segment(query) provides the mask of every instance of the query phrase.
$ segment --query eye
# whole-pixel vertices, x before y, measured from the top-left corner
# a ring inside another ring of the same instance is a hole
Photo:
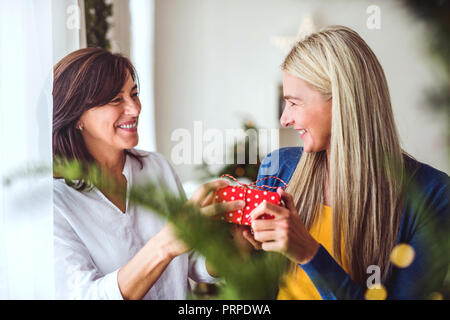
[[[286,101],[286,105],[290,107],[293,107],[298,105],[296,104],[291,101]]]
[[[139,92],[134,92],[136,93],[132,94],[132,97],[138,97],[139,96]]]
[[[110,103],[118,103],[122,101],[122,98],[118,97],[119,98],[116,98],[110,101]]]

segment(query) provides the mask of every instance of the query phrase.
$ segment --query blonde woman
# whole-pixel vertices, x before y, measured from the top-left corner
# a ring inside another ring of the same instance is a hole
[[[379,291],[381,298],[396,299],[425,298],[433,291],[438,291],[448,268],[448,253],[441,244],[448,243],[449,204],[448,199],[448,175],[414,159],[401,149],[390,101],[388,87],[383,70],[374,53],[356,32],[344,26],[331,26],[309,36],[295,45],[283,63],[283,92],[286,105],[280,121],[283,126],[290,126],[297,131],[304,143],[303,148],[283,148],[268,155],[262,163],[258,177],[276,176],[289,183],[287,190],[277,189],[285,204],[282,208],[265,202],[252,212],[253,234],[244,230],[244,235],[257,249],[282,252],[292,263],[285,282],[279,289],[277,299],[367,299],[368,287]],[[392,265],[391,252],[400,243],[410,258],[402,268]],[[263,212],[275,215],[273,220],[256,220]],[[278,180],[272,179],[272,186],[278,186]],[[417,187],[415,193],[411,192],[412,185]]]

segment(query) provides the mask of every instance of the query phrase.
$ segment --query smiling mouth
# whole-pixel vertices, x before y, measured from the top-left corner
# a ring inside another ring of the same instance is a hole
[[[296,130],[299,134],[301,139],[308,131],[305,129],[296,129]]]
[[[137,125],[137,121],[128,121],[130,122],[123,123],[117,126],[117,128],[118,128],[129,131],[136,131]]]

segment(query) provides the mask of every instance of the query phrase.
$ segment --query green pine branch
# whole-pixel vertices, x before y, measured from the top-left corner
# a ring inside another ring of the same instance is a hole
[[[107,4],[105,0],[85,0],[85,10],[86,32],[86,38],[88,47],[90,46],[99,47],[103,48],[107,50],[111,50],[111,44],[107,36],[108,31],[110,26],[108,20],[108,18],[112,16],[113,4]]]
[[[202,254],[225,282],[219,289],[218,299],[273,299],[287,265],[287,259],[281,254],[269,252],[256,252],[246,256],[231,238],[230,229],[232,225],[217,218],[206,217],[201,211],[199,206],[188,202],[184,199],[168,190],[163,183],[151,181],[146,184],[132,187],[129,195],[130,203],[146,208],[166,219],[173,224],[178,237],[197,252]],[[75,161],[69,161],[55,158],[54,165],[54,171],[57,176],[64,177],[68,180],[83,179],[90,185],[94,185],[100,189],[115,190],[113,178],[101,174],[99,169],[94,165],[88,167],[82,166]],[[217,204],[220,210],[220,204]]]
[[[134,203],[145,207],[167,218],[175,227],[176,232],[179,238],[206,258],[225,281],[225,286],[220,288],[219,299],[273,299],[286,267],[286,258],[278,253],[257,252],[250,256],[245,256],[230,238],[230,224],[219,219],[214,219],[203,215],[199,207],[193,204],[188,204],[183,200],[160,186],[153,184],[148,184],[143,187],[134,188],[130,193],[130,200]]]

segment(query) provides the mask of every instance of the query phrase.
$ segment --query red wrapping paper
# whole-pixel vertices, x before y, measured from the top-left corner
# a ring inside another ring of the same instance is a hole
[[[286,186],[281,188],[285,188],[287,185],[283,180],[277,177],[265,177],[249,185],[243,184],[238,181],[232,176],[226,174],[221,177],[227,176],[239,184],[240,185],[226,187],[216,191],[214,201],[221,203],[238,200],[245,200],[245,205],[243,209],[233,211],[224,214],[221,218],[229,222],[242,225],[251,225],[251,220],[250,213],[261,203],[265,201],[272,203],[279,206],[281,205],[281,197],[277,192],[273,192],[257,189],[263,187],[276,189],[278,187],[273,187],[265,185],[261,186],[256,186],[257,182],[267,179],[276,179],[280,181]],[[275,216],[268,214],[262,214],[259,219],[273,219]]]
[[[243,209],[237,210],[223,214],[222,219],[232,223],[251,226],[251,219],[250,214],[261,202],[266,201],[280,206],[281,202],[280,195],[275,192],[266,191],[237,186],[229,186],[216,191],[215,194],[215,202],[225,202],[237,200],[245,200],[245,205]],[[259,219],[273,219],[274,216],[267,214],[263,214]]]

